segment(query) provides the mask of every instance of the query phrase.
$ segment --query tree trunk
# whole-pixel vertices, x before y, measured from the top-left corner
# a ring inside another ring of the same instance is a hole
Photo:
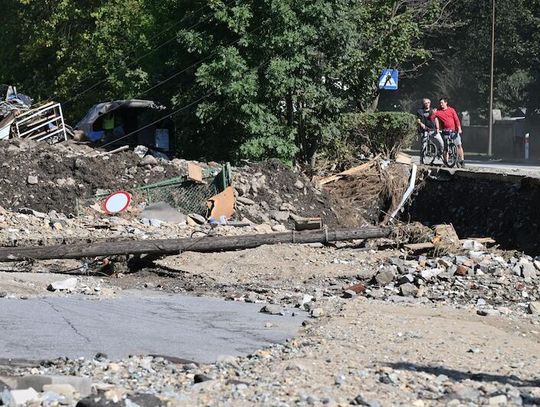
[[[186,251],[205,252],[226,251],[253,248],[263,245],[286,243],[307,243],[340,241],[347,240],[389,237],[391,228],[369,227],[364,228],[329,230],[325,229],[300,232],[293,231],[282,233],[261,234],[238,236],[225,236],[193,238],[129,241],[119,241],[84,244],[28,247],[8,247],[0,248],[0,262],[18,261],[32,259],[36,260],[57,259],[70,259],[104,257],[118,255],[137,255],[148,254],[165,255],[178,254]]]

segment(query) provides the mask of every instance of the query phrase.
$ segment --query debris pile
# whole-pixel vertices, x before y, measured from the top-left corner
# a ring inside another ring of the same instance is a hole
[[[420,256],[411,258],[407,256],[391,257],[380,266],[372,281],[373,286],[366,291],[370,298],[400,300],[397,296],[419,298],[423,301],[473,305],[478,307],[479,312],[491,315],[510,312],[508,307],[525,312],[529,311],[528,304],[540,300],[540,259],[516,253],[490,251],[474,240],[466,240],[461,253],[435,257]]]
[[[128,190],[162,180],[187,174],[187,161],[178,159],[170,161],[159,159],[149,155],[141,158],[132,152],[122,152],[112,155],[106,154],[98,155],[95,150],[89,147],[68,142],[52,146],[44,143],[37,143],[20,139],[14,139],[0,144],[0,159],[2,167],[2,174],[0,178],[0,206],[13,210],[28,208],[42,212],[54,211],[68,215],[77,213],[77,203],[98,193],[112,192],[123,189]]]
[[[18,93],[16,87],[12,86],[7,86],[5,99],[0,101],[0,140],[4,140],[10,138],[23,138],[38,141],[46,141],[51,144],[61,141],[67,141],[67,131],[64,121],[61,105],[51,101],[35,106],[32,105],[33,101],[29,96]]]
[[[328,195],[320,190],[304,176],[300,173],[292,170],[276,160],[248,166],[238,169],[234,181],[234,185],[238,193],[237,203],[239,219],[244,218],[257,223],[265,223],[274,226],[274,230],[282,231],[282,227],[276,225],[285,225],[292,229],[292,221],[291,216],[296,216],[304,218],[318,217],[322,218],[324,224],[332,227],[340,224],[333,210]]]

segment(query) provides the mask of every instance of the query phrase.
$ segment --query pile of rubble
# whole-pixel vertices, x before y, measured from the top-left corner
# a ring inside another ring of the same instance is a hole
[[[392,257],[379,266],[377,273],[371,282],[372,286],[366,291],[369,297],[379,299],[390,299],[394,301],[403,301],[399,296],[419,299],[424,302],[463,304],[477,306],[479,315],[492,315],[507,314],[514,311],[539,315],[540,299],[540,259],[512,252],[491,251],[471,239],[464,243],[465,248],[474,248],[474,250],[463,249],[460,254],[429,258],[425,256],[412,257],[408,256]]]
[[[121,152],[114,155],[96,155],[96,151],[83,145],[68,143],[51,146],[47,144],[16,139],[0,143],[0,160],[2,164],[2,175],[0,179],[0,206],[9,209],[17,210],[21,208],[28,208],[42,212],[54,211],[68,215],[77,213],[77,201],[92,197],[97,192],[113,192],[120,189],[128,190],[150,183],[185,174],[186,161],[181,160],[171,161],[159,160],[152,156],[147,156],[142,159],[132,152]]]

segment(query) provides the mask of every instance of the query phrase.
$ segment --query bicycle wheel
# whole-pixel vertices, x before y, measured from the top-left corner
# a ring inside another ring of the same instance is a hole
[[[426,144],[426,146],[423,152],[422,163],[422,164],[429,165],[433,165],[434,162],[437,157],[438,150],[437,147],[434,142],[430,141]]]
[[[448,159],[445,160],[445,165],[450,168],[454,167],[457,163],[457,146],[452,142],[451,141],[448,145],[448,151],[447,156],[448,154]]]

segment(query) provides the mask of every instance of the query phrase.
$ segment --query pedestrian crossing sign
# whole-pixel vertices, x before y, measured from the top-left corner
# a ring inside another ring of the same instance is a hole
[[[378,88],[382,90],[398,90],[398,69],[384,69],[379,77]]]

